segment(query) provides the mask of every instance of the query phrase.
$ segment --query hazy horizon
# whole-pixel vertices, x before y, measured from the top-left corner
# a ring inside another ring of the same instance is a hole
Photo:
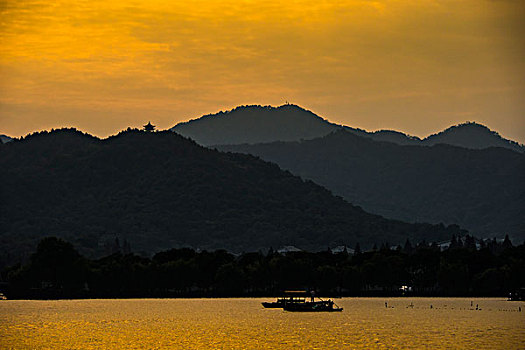
[[[150,121],[163,130],[182,122],[241,105],[281,105],[287,101],[301,106],[332,122],[372,131],[386,129],[399,131],[422,138],[466,121],[476,121],[514,141],[525,144],[525,84],[522,78],[525,72],[525,46],[522,38],[525,3],[511,0],[423,1],[318,1],[304,0],[295,2],[214,0],[181,2],[163,1],[102,1],[78,2],[63,0],[50,3],[40,0],[20,2],[7,0],[0,7],[3,20],[0,27],[0,133],[16,138],[38,130],[72,126],[100,137],[106,137],[128,127],[139,127]]]
[[[73,128],[101,139],[104,139],[115,135],[122,131],[125,131],[128,127],[142,129],[144,125],[138,125],[142,123],[146,124],[152,120],[146,121],[140,122],[136,125],[132,125],[124,126],[112,133],[102,135],[96,134],[73,125],[64,125],[51,128],[47,128],[36,130],[34,130],[22,135],[16,136],[6,134],[2,134],[2,130],[0,130],[0,135],[3,135],[14,138],[24,137],[36,132],[47,131],[51,131],[52,129]],[[524,145],[521,142],[514,140],[503,135],[498,131],[485,124],[478,123],[477,121],[470,120],[451,125],[426,135],[418,135],[410,134],[402,130],[388,129],[383,128],[374,130],[368,130],[359,128],[368,132],[387,131],[394,131],[402,133],[408,136],[416,136],[422,140],[430,136],[437,134],[450,128],[456,126],[463,124],[474,123],[483,125],[487,127],[492,131],[498,132],[499,135],[503,138],[518,142],[519,144]],[[159,129],[157,125],[153,124],[157,130],[169,130],[180,123],[196,120],[208,115],[215,115],[221,112],[228,112],[238,107],[243,107],[241,106],[237,106],[230,109],[209,113],[190,119],[181,121],[174,125],[163,129]],[[333,121],[329,120],[302,106],[296,106],[313,113],[331,123],[335,123]],[[338,125],[356,128],[352,125],[338,124]],[[265,107],[270,105],[259,105],[257,106]],[[270,106],[276,108],[281,106]]]

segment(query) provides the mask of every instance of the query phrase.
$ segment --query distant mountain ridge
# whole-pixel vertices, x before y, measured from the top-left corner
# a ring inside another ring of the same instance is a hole
[[[473,122],[467,122],[454,126],[450,127],[443,131],[429,136],[421,141],[425,145],[447,144],[472,149],[484,149],[490,147],[501,147],[510,149],[521,152],[525,152],[525,147],[514,141],[509,140],[502,137],[496,132],[481,124]]]
[[[276,141],[293,141],[303,139],[310,139],[325,135],[342,127],[331,123],[313,113],[295,105],[286,104],[278,107],[253,105],[247,106],[241,106],[229,111],[206,115],[200,118],[178,124],[170,129],[205,146],[225,144],[260,143]]]
[[[317,250],[345,244],[351,246],[359,241],[363,247],[378,243],[402,244],[408,237],[413,241],[447,240],[454,234],[465,233],[456,225],[408,224],[367,213],[311,181],[306,181],[254,156],[221,152],[200,146],[194,142],[170,131],[150,132],[130,130],[103,140],[75,130],[65,129],[35,134],[0,146],[0,179],[3,197],[10,201],[0,201],[0,263],[31,251],[40,238],[51,235],[70,240],[88,256],[104,253],[102,244],[107,237],[117,237],[130,243],[133,250],[149,254],[174,247],[188,246],[203,249],[226,249],[237,252],[292,245],[302,249]]]
[[[320,138],[295,142],[276,142],[263,144],[218,146],[219,150],[251,154],[278,164],[281,168],[322,185],[352,203],[359,205],[369,212],[409,222],[457,223],[477,236],[490,237],[496,236],[501,237],[508,233],[515,239],[525,239],[525,223],[522,218],[525,211],[525,154],[502,148],[490,148],[477,150],[442,144],[431,146],[404,146],[386,142],[379,142],[342,130]]]
[[[265,143],[279,141],[295,141],[312,139],[324,136],[332,132],[343,129],[359,136],[367,137],[376,141],[390,142],[402,145],[432,145],[441,143],[474,149],[481,149],[491,147],[502,147],[525,153],[525,147],[513,141],[505,139],[497,133],[478,123],[470,122],[457,125],[422,139],[392,130],[381,130],[373,132],[347,126],[332,123],[310,111],[293,104],[286,104],[278,107],[253,105],[249,106],[241,106],[229,111],[206,115],[200,118],[178,124],[170,129],[205,146]]]

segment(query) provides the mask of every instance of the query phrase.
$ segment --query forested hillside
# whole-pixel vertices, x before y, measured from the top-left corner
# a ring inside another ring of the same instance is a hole
[[[502,237],[506,234],[519,241],[525,240],[525,154],[502,148],[492,148],[481,150],[474,150],[446,145],[424,146],[402,146],[387,142],[378,142],[343,131],[339,131],[321,138],[299,142],[281,142],[253,145],[223,146],[218,148],[225,150],[248,153],[276,163],[284,169],[324,186],[354,204],[362,206],[364,210],[391,218],[412,222],[455,223],[466,228],[474,235],[488,237]]]
[[[289,245],[314,250],[342,244],[353,245],[359,241],[364,247],[383,242],[402,243],[407,237],[417,241],[447,239],[460,231],[458,227],[426,224],[411,225],[369,214],[338,197],[322,187],[281,170],[277,166],[248,155],[224,153],[202,147],[170,131],[150,133],[131,129],[116,136],[101,140],[74,130],[58,130],[37,134],[3,145],[0,149],[0,180],[3,200],[0,204],[0,256],[6,260],[16,260],[20,255],[33,249],[37,241],[44,236],[53,235],[68,239],[87,256],[95,256],[107,252],[106,246],[117,238],[130,244],[133,251],[151,253],[173,247],[188,246],[201,249],[226,249],[237,252]]]

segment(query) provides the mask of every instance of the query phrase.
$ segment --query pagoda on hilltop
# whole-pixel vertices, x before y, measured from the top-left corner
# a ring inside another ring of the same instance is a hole
[[[149,123],[143,126],[144,131],[149,132],[151,132],[155,130],[155,125],[152,125],[151,122],[147,122]]]

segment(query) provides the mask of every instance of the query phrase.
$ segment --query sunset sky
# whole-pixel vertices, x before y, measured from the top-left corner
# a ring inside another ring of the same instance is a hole
[[[478,121],[508,137],[525,144],[525,1],[521,0],[402,0],[356,1],[312,0],[294,1],[230,0],[172,1],[164,0],[130,1],[67,0],[47,1],[0,0],[0,133],[16,137],[39,130],[71,125],[104,138],[130,126],[139,127],[149,120],[160,128],[168,128],[179,122],[245,104],[279,105],[287,101],[311,110],[331,121],[369,130],[394,129],[422,137],[463,121]]]

